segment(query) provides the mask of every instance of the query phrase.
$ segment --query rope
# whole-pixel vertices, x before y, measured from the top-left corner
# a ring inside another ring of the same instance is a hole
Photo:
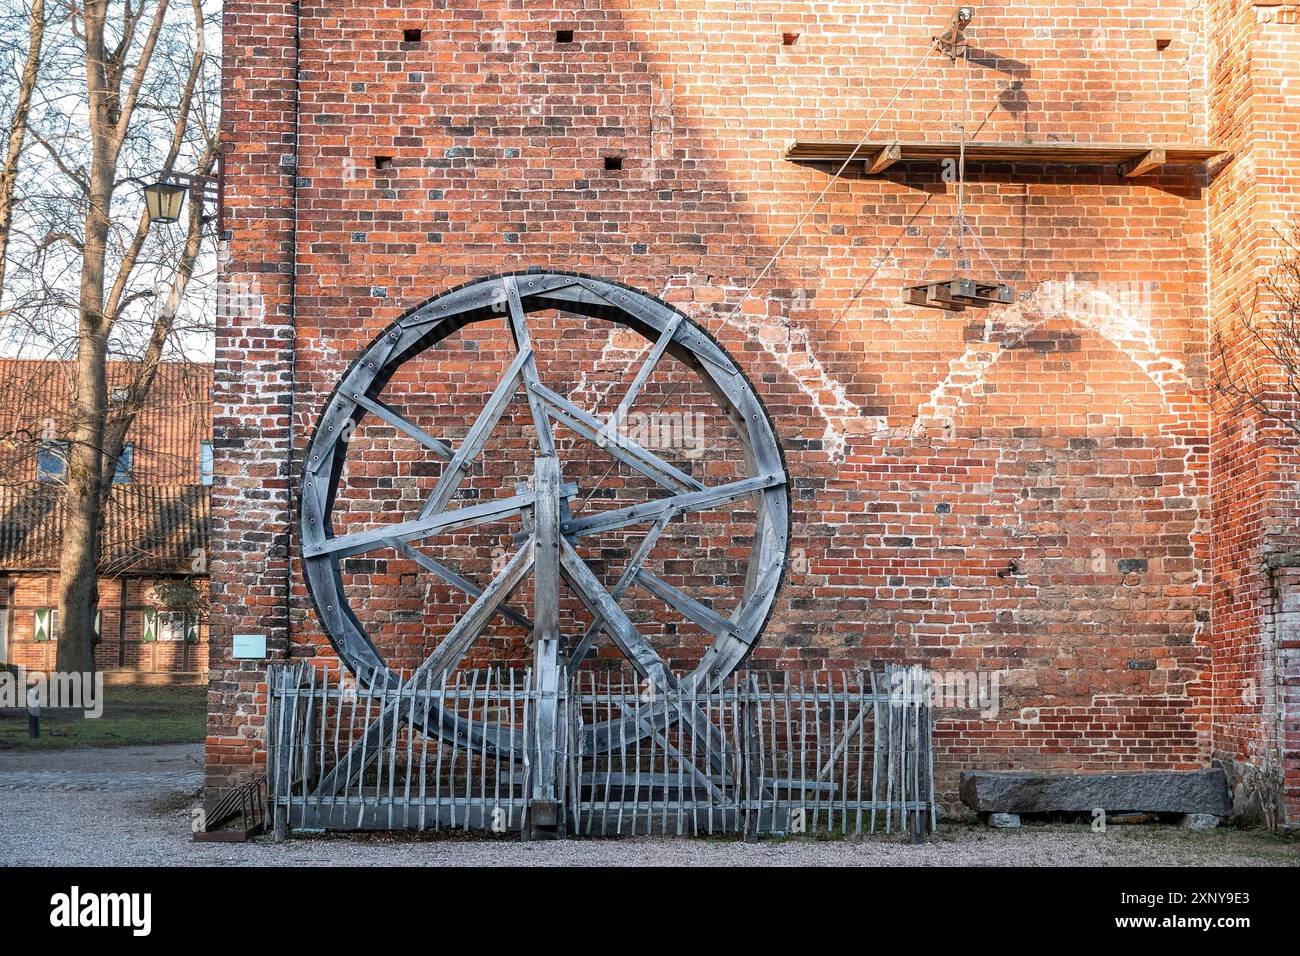
[[[970,94],[969,82],[971,69],[968,45],[963,45],[960,54],[952,54],[949,59],[955,64],[958,59],[963,60],[962,77],[962,101],[959,125],[959,141],[957,195],[957,211],[939,244],[932,253],[922,270],[918,284],[923,284],[933,262],[944,250],[944,246],[955,227],[957,234],[956,239],[958,263],[968,261],[967,236],[974,242],[979,254],[991,269],[999,283],[1007,284],[996,263],[988,253],[967,218],[965,211],[965,170]]]
[[[830,179],[799,217],[795,224],[730,311],[722,316],[724,322],[733,318],[741,309],[759,283],[763,280],[808,219],[878,128],[880,123],[902,94],[906,92],[928,57],[938,46],[940,38],[934,38],[907,78],[877,115],[874,122],[858,141],[849,155],[836,170]],[[618,465],[616,457],[594,487],[581,500],[585,502],[590,499],[603,485]],[[650,414],[657,414],[671,397],[677,394],[681,386],[679,379],[665,392]]]

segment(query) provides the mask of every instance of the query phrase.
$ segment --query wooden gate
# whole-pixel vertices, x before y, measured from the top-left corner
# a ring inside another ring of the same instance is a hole
[[[844,833],[932,829],[935,821],[929,701],[923,671],[893,666],[884,672],[738,673],[711,689],[681,679],[671,692],[627,673],[583,671],[557,690],[554,707],[539,708],[540,695],[528,670],[460,671],[434,679],[426,675],[377,687],[359,686],[350,674],[298,665],[274,665],[268,673],[268,776],[277,838],[292,830],[459,829],[551,836]],[[542,788],[541,774],[553,766],[555,776],[550,789]],[[541,726],[545,714],[554,714],[554,727]]]

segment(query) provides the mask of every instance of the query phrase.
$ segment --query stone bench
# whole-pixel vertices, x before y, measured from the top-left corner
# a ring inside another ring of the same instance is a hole
[[[963,804],[981,813],[1015,815],[1026,813],[1087,812],[1100,808],[1107,812],[1172,813],[1200,819],[1200,826],[1208,823],[1208,817],[1220,818],[1229,815],[1231,807],[1226,777],[1221,769],[1209,769],[1189,772],[1073,773],[1047,774],[1026,772],[962,771],[959,792]]]

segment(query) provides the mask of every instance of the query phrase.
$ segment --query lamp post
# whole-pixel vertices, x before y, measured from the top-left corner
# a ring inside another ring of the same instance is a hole
[[[200,206],[206,201],[218,202],[218,185],[215,177],[170,172],[161,174],[159,180],[144,187],[147,217],[150,223],[171,224],[179,220],[185,196],[188,192]]]

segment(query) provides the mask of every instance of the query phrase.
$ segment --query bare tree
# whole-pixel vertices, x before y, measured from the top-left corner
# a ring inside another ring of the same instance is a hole
[[[0,169],[0,303],[4,302],[4,281],[7,263],[8,240],[12,224],[18,174],[27,134],[29,113],[38,75],[43,45],[45,25],[45,0],[33,0],[27,19],[27,49],[21,69],[16,79],[15,104],[9,120],[9,129],[3,163]]]
[[[182,165],[185,173],[203,177],[214,172],[218,156],[217,60],[210,49],[216,22],[201,0],[174,7],[170,0],[56,0],[34,89],[28,133],[38,148],[17,174],[33,178],[19,211],[24,231],[20,264],[10,263],[11,285],[7,340],[30,352],[72,359],[70,399],[62,438],[67,442],[65,518],[60,558],[58,669],[92,670],[100,543],[105,507],[128,430],[146,401],[160,362],[183,355],[192,324],[184,314],[194,277],[212,237],[210,212],[196,198],[189,203],[183,232],[152,229],[142,203],[142,186]],[[109,394],[108,367],[111,361],[127,362],[133,371],[123,398],[115,402]]]
[[[1293,441],[1300,441],[1300,245],[1297,238],[1300,226],[1293,226],[1288,236],[1282,236],[1283,252],[1272,268],[1252,291],[1249,302],[1237,302],[1228,328],[1215,334],[1215,345],[1220,371],[1216,388],[1219,393],[1228,399],[1234,412],[1248,409],[1277,426]]]

